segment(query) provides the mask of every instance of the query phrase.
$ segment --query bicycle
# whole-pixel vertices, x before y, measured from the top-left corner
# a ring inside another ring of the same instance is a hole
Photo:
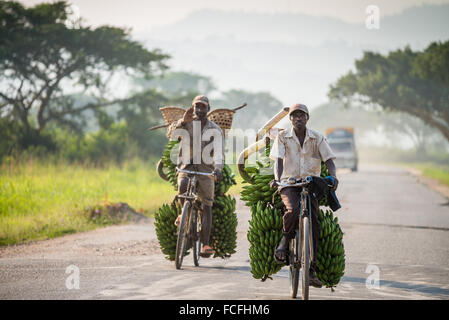
[[[186,170],[176,168],[176,171],[188,174],[189,179],[186,192],[176,197],[185,199],[181,215],[181,220],[178,227],[178,235],[176,249],[175,263],[176,269],[180,269],[186,252],[188,242],[192,246],[194,265],[199,267],[199,263],[201,248],[200,234],[201,230],[201,220],[198,211],[200,207],[200,202],[196,193],[197,174],[198,175],[208,176],[214,179],[215,175],[213,172],[209,173]]]
[[[314,259],[313,253],[312,220],[311,208],[309,190],[308,188],[313,179],[310,175],[303,179],[288,178],[287,183],[278,182],[277,185],[283,187],[295,187],[302,188],[300,196],[300,206],[298,227],[295,233],[295,237],[290,240],[287,258],[287,264],[289,267],[290,293],[292,298],[296,298],[299,284],[299,274],[301,269],[302,287],[302,300],[309,300],[309,279],[310,265]]]

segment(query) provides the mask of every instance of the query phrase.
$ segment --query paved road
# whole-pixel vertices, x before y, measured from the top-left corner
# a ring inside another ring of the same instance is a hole
[[[289,299],[288,273],[286,267],[265,283],[253,279],[249,271],[248,243],[246,239],[246,231],[248,227],[249,211],[240,201],[238,205],[238,252],[229,259],[202,259],[200,267],[194,267],[191,256],[186,257],[182,271],[175,270],[173,263],[164,259],[159,250],[152,221],[138,225],[115,226],[30,244],[0,249],[0,299]],[[449,299],[449,212],[448,199],[418,183],[416,178],[402,169],[378,166],[361,166],[358,173],[341,173],[340,178],[340,187],[337,193],[344,208],[337,212],[343,230],[346,253],[346,272],[336,290],[310,288],[311,299]],[[74,273],[65,273],[70,265],[78,266],[80,273],[80,289],[66,289],[66,279]],[[379,287],[366,285],[367,277],[374,276],[377,271],[379,275]]]

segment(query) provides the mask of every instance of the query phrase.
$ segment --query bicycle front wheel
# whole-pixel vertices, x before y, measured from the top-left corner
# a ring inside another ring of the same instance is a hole
[[[309,231],[309,217],[303,217],[302,226],[302,246],[301,250],[302,254],[301,264],[302,282],[302,300],[309,300],[309,282],[310,254]]]
[[[194,264],[195,266],[199,266],[200,255],[198,254],[201,252],[200,231],[200,224],[198,210],[194,209],[192,213],[192,232],[191,236],[192,240],[192,245]]]
[[[191,204],[189,201],[185,201],[182,211],[181,219],[178,230],[178,235],[176,249],[175,264],[177,270],[181,268],[186,249],[187,243],[187,236],[189,220],[191,208]]]
[[[290,289],[290,293],[292,298],[296,298],[298,290],[299,282],[300,257],[300,253],[299,249],[300,243],[300,234],[298,229],[295,238],[290,240],[290,250],[289,248],[290,255],[289,259],[290,263],[289,270]]]

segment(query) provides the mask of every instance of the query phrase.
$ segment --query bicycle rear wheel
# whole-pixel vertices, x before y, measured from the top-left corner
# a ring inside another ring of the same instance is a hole
[[[176,249],[175,264],[177,270],[181,268],[186,249],[187,243],[187,236],[189,220],[191,209],[191,204],[189,201],[185,201],[182,211],[181,219],[178,230],[178,235]]]
[[[309,218],[305,215],[302,222],[302,246],[301,250],[302,254],[301,264],[302,280],[302,300],[309,300],[309,274],[310,262],[309,231]]]
[[[195,266],[199,266],[200,255],[198,254],[201,252],[200,231],[200,224],[198,210],[194,209],[192,212],[192,234],[191,232],[192,245],[194,264]]]
[[[289,260],[290,264],[289,268],[290,292],[292,298],[296,298],[298,290],[299,282],[300,257],[299,252],[300,239],[300,235],[299,230],[297,230],[295,238],[291,239],[290,242],[289,254],[290,254]]]

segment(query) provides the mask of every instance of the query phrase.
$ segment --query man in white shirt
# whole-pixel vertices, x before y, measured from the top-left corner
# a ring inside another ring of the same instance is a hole
[[[269,157],[276,162],[274,172],[275,180],[272,186],[276,186],[276,181],[284,181],[289,178],[301,179],[310,176],[320,176],[321,170],[321,161],[325,162],[330,174],[334,180],[334,190],[338,185],[338,181],[336,177],[336,169],[333,160],[336,158],[331,149],[325,137],[316,131],[307,128],[306,125],[309,118],[308,108],[303,104],[296,104],[289,108],[289,117],[292,124],[292,128],[281,131],[276,137]],[[295,231],[297,227],[299,214],[300,188],[294,187],[283,187],[280,191],[281,197],[286,207],[286,211],[283,217],[283,237],[275,253],[276,260],[281,262],[285,261],[289,242],[295,235]],[[320,229],[319,230],[318,212],[319,208],[318,201],[312,192],[310,193],[312,217],[312,225],[314,256],[316,258]],[[316,287],[321,287],[321,283],[314,274],[315,261],[313,261],[311,267],[310,280],[310,284]]]

